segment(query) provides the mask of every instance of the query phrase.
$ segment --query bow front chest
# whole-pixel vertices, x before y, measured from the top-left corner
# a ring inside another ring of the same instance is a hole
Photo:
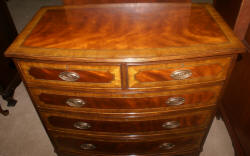
[[[230,74],[238,53],[242,53],[245,49],[213,7],[207,4],[171,3],[139,3],[137,4],[103,4],[76,6],[45,7],[41,9],[9,48],[5,55],[13,58],[17,66],[36,109],[53,144],[57,154],[61,156],[91,156],[95,155],[150,156],[190,156],[199,155],[216,111],[216,106],[221,95],[226,81]]]

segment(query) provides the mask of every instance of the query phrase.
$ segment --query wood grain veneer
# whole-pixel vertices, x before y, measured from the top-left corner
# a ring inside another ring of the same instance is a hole
[[[237,54],[245,51],[244,46],[234,35],[231,30],[211,5],[205,4],[177,3],[147,3],[127,4],[93,4],[74,6],[46,7],[42,8],[6,52],[6,56],[13,57],[33,102],[53,144],[58,155],[62,156],[91,155],[150,156],[161,155],[168,156],[199,155],[216,111],[217,102],[221,97],[225,82],[230,74]],[[58,77],[63,72],[75,72],[80,76],[72,82],[65,81]],[[181,126],[170,130],[162,127],[165,121],[178,121]],[[92,125],[84,130],[77,129],[72,125],[80,121]],[[95,149],[91,150],[80,149],[80,144],[92,143]],[[166,142],[173,143],[173,149],[166,149],[159,147]],[[185,69],[189,77],[183,71],[176,75],[182,79],[175,80],[171,73]]]
[[[129,80],[128,78],[129,87],[133,88],[148,87],[169,86],[180,85],[191,84],[199,82],[199,83],[213,81],[220,81],[226,79],[227,70],[229,67],[231,60],[229,56],[224,58],[211,59],[205,60],[175,63],[163,64],[146,65],[128,66]],[[189,78],[182,80],[177,80],[171,77],[171,73],[178,70],[190,70],[192,74]]]
[[[108,3],[142,3],[159,2],[191,2],[191,0],[63,0],[63,4],[66,5],[76,5],[91,4],[95,3],[93,4]]]
[[[148,140],[128,140],[124,142],[114,141],[108,138],[92,139],[94,138],[89,139],[85,137],[87,139],[83,139],[83,137],[76,135],[74,136],[70,136],[66,133],[57,134],[53,133],[52,135],[55,140],[57,148],[63,151],[83,153],[89,154],[90,153],[96,155],[104,153],[107,154],[123,155],[131,153],[140,154],[153,154],[151,153],[158,154],[165,153],[166,155],[179,154],[184,151],[190,150],[194,150],[199,148],[199,144],[202,138],[202,133],[196,133],[188,135],[170,136],[161,137],[156,139]],[[96,149],[90,150],[81,150],[79,146],[84,143],[87,143],[96,145]],[[170,142],[176,145],[174,149],[168,150],[160,147],[160,145],[167,142]]]
[[[80,133],[84,134],[93,133],[106,133],[106,135],[110,135],[111,132],[113,136],[116,133],[125,135],[129,135],[132,133],[135,135],[150,133],[169,133],[176,132],[174,133],[181,132],[190,132],[196,130],[200,130],[204,129],[207,125],[212,114],[212,109],[199,111],[189,112],[180,112],[173,115],[169,114],[156,118],[146,118],[118,119],[113,118],[111,119],[96,118],[96,119],[81,116],[67,115],[66,117],[64,113],[46,112],[41,112],[40,114],[42,118],[48,129],[53,130],[57,130],[75,133]],[[78,129],[73,125],[77,122],[83,122],[88,123],[91,127],[87,129]],[[172,121],[178,122],[180,125],[175,128],[167,128],[163,127],[163,123],[170,122]]]
[[[187,46],[203,44],[224,43],[228,41],[218,25],[214,23],[212,18],[209,14],[207,10],[200,6],[183,5],[179,5],[175,7],[162,6],[154,7],[155,3],[149,6],[146,4],[142,4],[144,5],[143,9],[135,5],[133,10],[130,7],[125,5],[114,7],[111,11],[108,7],[104,7],[97,9],[93,7],[68,9],[63,8],[57,9],[56,15],[53,10],[47,10],[41,19],[22,44],[24,47],[35,47],[68,49],[111,50],[141,49],[158,48]],[[61,36],[68,32],[74,37],[74,41],[68,42],[70,35],[66,39]],[[195,14],[202,15],[206,22],[197,22],[198,16]],[[177,25],[177,27],[184,27],[183,32],[178,32],[179,28],[175,29],[172,25]],[[115,26],[126,21],[126,27],[121,26],[117,27]],[[178,20],[178,26],[175,20],[180,18],[188,19],[181,22]],[[84,16],[84,18],[78,19],[74,18],[78,16]],[[203,29],[208,27],[204,24],[210,24],[210,29]],[[43,41],[38,42],[38,39],[43,36]],[[58,22],[61,22],[60,27],[56,27]],[[59,18],[52,18],[56,16],[60,17],[60,21],[57,21]],[[46,27],[40,27],[46,22]],[[197,33],[195,28],[199,27],[199,31]],[[186,26],[190,23],[192,23],[191,27]],[[178,10],[183,13],[176,14]],[[176,38],[178,38],[179,42],[175,42]],[[96,17],[95,11],[99,12]],[[173,14],[176,16],[174,16],[168,17]],[[51,27],[57,28],[52,30]],[[147,19],[143,17],[147,15]],[[54,39],[50,39],[52,35]],[[83,44],[77,44],[81,42]]]
[[[17,63],[19,66],[22,73],[23,73],[24,79],[26,79],[26,82],[36,84],[44,84],[45,86],[50,85],[59,85],[73,87],[71,86],[78,87],[89,87],[112,88],[120,88],[121,86],[120,66],[116,65],[108,65],[104,66],[104,65],[100,66],[96,65],[83,65],[77,64],[79,65],[63,64],[52,64],[46,63],[32,62],[18,61]],[[71,82],[65,81],[59,78],[59,73],[66,71],[74,72],[78,73],[80,77],[77,81],[73,82]]]
[[[65,70],[55,69],[43,68],[43,69],[35,67],[31,67],[29,71],[29,74],[36,79],[47,80],[55,80],[62,81],[64,80],[60,79],[59,74],[65,71],[69,71],[77,73],[81,77],[77,80],[75,81],[80,82],[98,83],[108,83],[114,80],[112,73],[100,71],[95,71],[87,70],[89,71],[71,70]]]
[[[59,110],[64,110],[82,112],[95,112],[99,110],[104,110],[108,113],[109,112],[121,112],[126,113],[140,111],[146,112],[154,110],[163,111],[172,111],[210,106],[215,104],[221,90],[222,85],[217,85],[201,88],[179,90],[143,93],[131,94],[133,93],[118,93],[120,94],[107,93],[105,94],[101,93],[95,94],[97,93],[71,92],[59,91],[55,90],[41,89],[32,88],[30,91],[32,97],[36,103],[37,106],[43,108],[47,108]],[[79,108],[71,107],[65,103],[70,98],[79,98],[85,101],[85,105]],[[182,97],[186,100],[182,105],[176,106],[170,106],[165,103],[171,97]]]
[[[6,56],[22,58],[46,60],[71,61],[113,62],[137,62],[167,60],[201,57],[243,52],[243,46],[223,20],[210,5],[201,5],[185,3],[144,3],[142,4],[117,4],[93,5],[75,6],[53,7],[49,7],[41,9],[19,37],[17,41],[13,43],[6,53]],[[85,18],[77,18],[81,16]]]
[[[60,151],[58,154],[61,156],[76,156],[74,155],[83,156],[92,156],[92,154],[91,153],[87,154],[85,152],[85,154],[70,152]],[[198,154],[198,152],[194,150],[195,151],[183,151],[182,154],[176,154],[178,155],[174,154],[169,154],[167,155],[174,156],[197,156]],[[142,154],[137,154],[137,156],[154,156],[154,154],[144,154],[140,155]],[[160,154],[156,154],[159,156],[164,156],[167,154],[165,153],[166,154],[162,153]],[[126,155],[119,155],[122,156],[128,156]],[[110,155],[109,153],[109,156],[113,156],[115,155]]]

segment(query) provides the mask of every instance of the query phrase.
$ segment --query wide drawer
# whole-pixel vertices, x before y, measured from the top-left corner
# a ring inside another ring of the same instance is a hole
[[[56,146],[59,151],[64,151],[81,153],[90,154],[88,153],[99,154],[115,154],[122,155],[129,154],[133,155],[146,154],[167,153],[165,154],[181,153],[184,151],[190,151],[199,149],[203,137],[203,133],[185,134],[185,135],[161,137],[155,139],[145,140],[137,140],[139,139],[130,140],[130,139],[122,141],[117,141],[108,137],[96,140],[97,139],[87,138],[82,136],[70,135],[57,133],[51,135]]]
[[[93,116],[89,115],[78,115],[72,114],[51,112],[47,112],[41,111],[40,115],[47,129],[65,131],[75,133],[81,133],[85,134],[90,133],[121,133],[131,135],[131,134],[144,135],[147,133],[168,133],[184,131],[184,132],[188,132],[200,129],[203,129],[207,127],[210,121],[214,111],[210,109],[204,110],[184,112],[180,112],[169,115],[144,118],[125,118],[127,119],[113,118],[108,116],[105,118],[100,118],[98,114]]]
[[[164,87],[162,86],[170,87],[191,84],[206,83],[208,82],[221,81],[225,79],[231,62],[231,57],[224,57],[222,58],[218,58],[202,60],[189,61],[185,62],[169,63],[154,64],[138,65],[128,65],[128,75],[129,87],[132,88],[156,87]]]
[[[166,111],[181,110],[187,108],[203,107],[215,104],[219,95],[221,89],[221,85],[215,85],[206,87],[177,90],[168,91],[154,92],[135,93],[131,92],[125,93],[96,93],[67,91],[51,90],[47,89],[29,88],[31,95],[37,106],[41,108],[62,110],[73,111],[77,111],[94,112],[99,110],[97,109],[105,109],[106,112],[114,112],[118,113],[120,112],[124,112],[151,111]]]
[[[40,63],[32,62],[18,61],[17,63],[27,84],[40,85],[46,86],[51,85],[58,87],[60,86],[64,86],[72,88],[90,87],[93,88],[120,88],[121,86],[120,65],[83,65],[85,64],[79,65],[64,64],[46,63]]]
[[[73,152],[57,151],[58,155],[63,156],[93,156],[93,153],[85,153]],[[168,153],[168,155],[167,156],[196,156],[199,155],[200,151],[196,150],[198,151],[184,151],[180,153],[176,154],[178,153]],[[132,156],[133,155],[128,154],[106,154],[102,153],[101,156]],[[155,154],[136,154],[136,155],[137,156],[156,156]],[[166,156],[166,155],[166,153],[157,153],[157,156],[162,156]],[[98,156],[100,156],[99,154]],[[136,156],[134,155],[133,156]]]

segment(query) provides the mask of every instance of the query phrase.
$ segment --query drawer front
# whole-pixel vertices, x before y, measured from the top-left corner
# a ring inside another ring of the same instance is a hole
[[[104,65],[78,65],[62,64],[58,64],[40,63],[30,62],[18,61],[18,65],[22,73],[26,83],[30,84],[31,83],[35,85],[43,85],[45,86],[52,85],[57,87],[61,85],[62,86],[78,88],[84,87],[99,88],[120,88],[121,86],[120,66]]]
[[[158,92],[140,93],[135,94],[131,93],[115,94],[102,94],[74,92],[67,92],[55,90],[41,89],[34,88],[30,88],[30,92],[38,107],[45,108],[55,109],[59,110],[76,111],[88,111],[86,112],[96,111],[99,109],[103,109],[107,112],[116,110],[116,112],[131,112],[133,108],[133,112],[140,111],[150,111],[154,110],[169,111],[178,109],[191,108],[205,106],[214,105],[216,102],[219,95],[221,88],[220,84],[215,86],[212,86],[200,88],[196,88],[180,90]]]
[[[93,156],[93,153],[83,153],[73,152],[57,151],[57,153],[61,156]],[[199,155],[200,151],[196,150],[198,151],[185,151],[177,154],[175,153],[168,153],[168,156],[195,156]],[[107,154],[103,154],[100,156],[130,156],[132,155],[122,154],[117,154],[113,155]],[[146,154],[140,155],[136,154],[136,156],[156,156],[155,154]],[[157,156],[162,156],[166,156],[166,153],[157,153]]]
[[[82,5],[89,4],[104,3],[138,3],[142,2],[140,3],[147,2],[147,3],[154,2],[172,2],[174,1],[172,0],[163,0],[165,1],[159,0],[122,0],[124,1],[118,0],[100,0],[102,1],[98,0],[63,0],[64,5]],[[175,0],[174,2],[190,2],[190,0]]]
[[[88,117],[88,115],[82,116],[68,115],[64,113],[58,113],[40,112],[41,117],[48,129],[66,131],[76,133],[81,133],[85,134],[94,132],[107,133],[111,132],[114,133],[127,133],[127,134],[131,133],[136,134],[148,132],[154,132],[161,133],[159,132],[167,133],[181,131],[191,131],[199,129],[203,129],[207,127],[208,124],[211,119],[213,112],[212,110],[205,110],[201,111],[193,111],[182,113],[184,112],[179,112],[174,115],[168,115],[159,117],[138,119],[139,118],[126,119],[108,118],[97,118],[93,119],[92,117]]]
[[[174,63],[164,64],[142,65],[134,65],[128,66],[128,75],[129,87],[132,88],[155,87],[159,87],[166,86],[170,87],[181,85],[201,83],[204,83],[223,80],[226,78],[227,72],[231,62],[231,57],[227,57],[223,58],[220,58],[204,60],[185,62]]]
[[[72,135],[68,136],[65,134],[53,135],[52,137],[58,150],[61,151],[75,152],[79,153],[108,154],[116,154],[120,155],[125,154],[129,155],[131,154],[135,155],[139,154],[162,153],[181,153],[184,151],[190,151],[199,148],[203,135],[199,133],[197,134],[183,135],[176,137],[162,137],[159,139],[153,140],[124,140],[123,142],[110,140],[109,137],[98,140],[90,139],[82,137],[77,137]]]

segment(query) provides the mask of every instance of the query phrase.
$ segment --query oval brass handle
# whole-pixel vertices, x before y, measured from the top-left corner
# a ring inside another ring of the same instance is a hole
[[[87,122],[83,122],[79,121],[80,122],[75,122],[73,126],[78,129],[87,129],[91,128],[91,125],[88,123]]]
[[[169,121],[164,123],[163,123],[162,127],[167,129],[171,129],[178,128],[180,125],[181,124],[177,121]]]
[[[160,145],[159,148],[167,150],[173,149],[175,146],[174,144],[170,143],[164,143]]]
[[[59,74],[59,78],[60,78],[65,81],[69,81],[72,82],[76,81],[81,77],[75,72],[70,72],[64,71],[66,72],[62,72]]]
[[[68,100],[67,98],[66,104],[72,107],[82,107],[84,104],[85,106],[85,104],[84,100],[76,98],[69,98]]]
[[[166,104],[171,106],[175,106],[184,104],[185,103],[185,99],[182,97],[171,97],[167,99]]]
[[[173,72],[172,72],[170,76],[174,79],[177,80],[181,80],[186,79],[192,76],[192,74],[191,70],[177,70]]]
[[[96,148],[93,144],[87,144],[89,143],[85,144],[81,144],[80,147],[82,150],[92,150]]]

